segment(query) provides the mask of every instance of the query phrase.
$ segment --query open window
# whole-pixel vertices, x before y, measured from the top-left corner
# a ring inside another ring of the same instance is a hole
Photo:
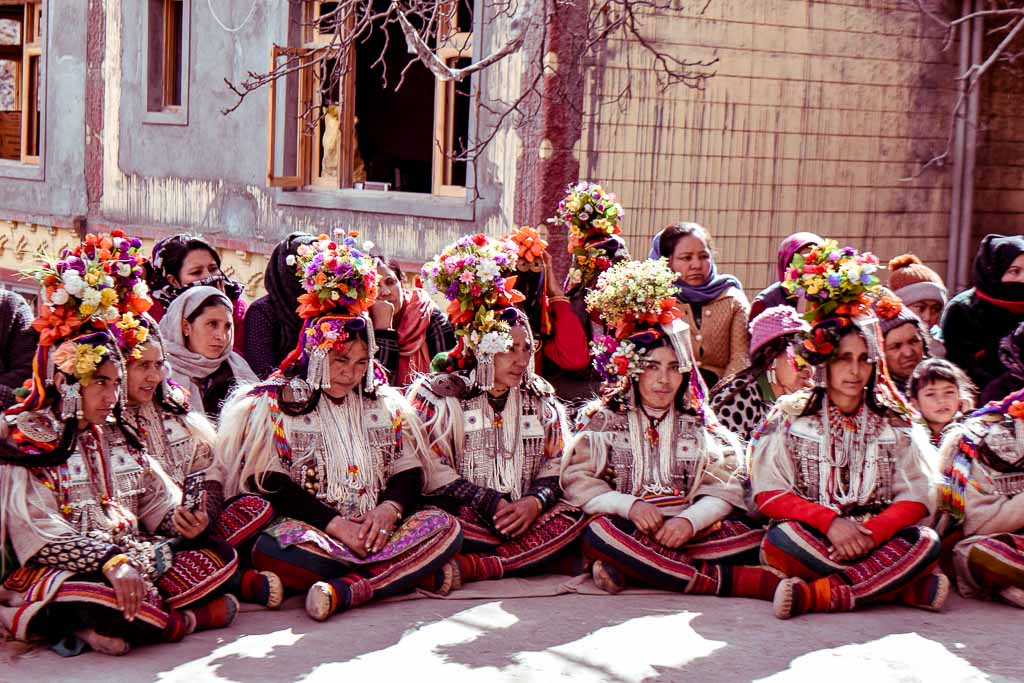
[[[147,42],[146,61],[146,122],[187,124],[187,107],[190,24],[190,0],[147,0],[146,38]]]
[[[43,97],[42,81],[44,20],[41,2],[20,2],[16,3],[0,3],[0,158],[38,166],[42,141]]]
[[[466,196],[467,163],[455,160],[465,151],[470,135],[472,79],[457,83],[438,80],[426,67],[417,62],[406,68],[410,59],[400,27],[392,23],[384,34],[379,28],[353,45],[347,60],[318,58],[331,50],[334,22],[351,22],[351,18],[338,15],[338,2],[310,2],[302,24],[301,47],[272,47],[271,68],[287,65],[284,75],[271,84],[268,129],[268,186],[292,188],[385,190],[441,196]],[[451,66],[469,63],[473,51],[472,14],[467,0],[453,1],[444,7],[439,53]],[[391,0],[373,0],[383,11]],[[321,16],[329,20],[313,24]]]

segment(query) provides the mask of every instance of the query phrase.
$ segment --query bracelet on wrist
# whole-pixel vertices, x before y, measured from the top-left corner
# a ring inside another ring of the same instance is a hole
[[[403,512],[402,507],[396,501],[390,500],[385,500],[382,504],[392,508],[396,514],[396,521],[402,518]]]
[[[128,555],[121,553],[112,557],[105,562],[102,568],[102,573],[106,574],[109,571],[115,569],[124,564],[129,564],[131,561]]]

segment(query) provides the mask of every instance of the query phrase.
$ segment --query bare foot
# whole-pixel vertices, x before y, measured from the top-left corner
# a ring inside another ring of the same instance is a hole
[[[95,651],[104,654],[114,656],[121,656],[127,654],[130,650],[130,645],[123,639],[115,637],[102,635],[98,633],[93,629],[82,629],[75,632],[76,636],[85,642]]]

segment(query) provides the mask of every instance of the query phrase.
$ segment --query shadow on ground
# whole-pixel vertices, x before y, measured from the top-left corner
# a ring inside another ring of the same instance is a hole
[[[830,681],[898,680],[1015,680],[1024,676],[1019,647],[1012,640],[1022,632],[1022,612],[1016,608],[952,597],[945,613],[937,614],[902,607],[881,607],[848,614],[811,615],[784,622],[773,619],[770,602],[663,594],[624,594],[617,596],[567,595],[496,600],[415,600],[367,606],[317,625],[298,608],[243,613],[230,629],[196,634],[177,644],[139,648],[126,658],[114,659],[91,653],[67,661],[45,650],[22,652],[5,645],[6,663],[0,681],[56,680],[64,670],[77,682],[146,681],[342,681],[370,675],[379,680],[443,681],[546,680],[572,676],[573,683],[588,681],[695,680],[719,681],[800,680],[821,676]]]

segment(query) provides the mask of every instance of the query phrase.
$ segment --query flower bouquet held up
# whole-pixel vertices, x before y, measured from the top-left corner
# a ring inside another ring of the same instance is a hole
[[[567,292],[577,287],[593,285],[597,277],[613,264],[602,244],[610,237],[621,233],[618,223],[624,213],[623,207],[616,200],[615,195],[605,191],[600,185],[586,181],[581,181],[568,187],[566,195],[559,204],[554,217],[547,219],[549,223],[565,227],[568,232],[567,250],[571,257],[565,288]]]

